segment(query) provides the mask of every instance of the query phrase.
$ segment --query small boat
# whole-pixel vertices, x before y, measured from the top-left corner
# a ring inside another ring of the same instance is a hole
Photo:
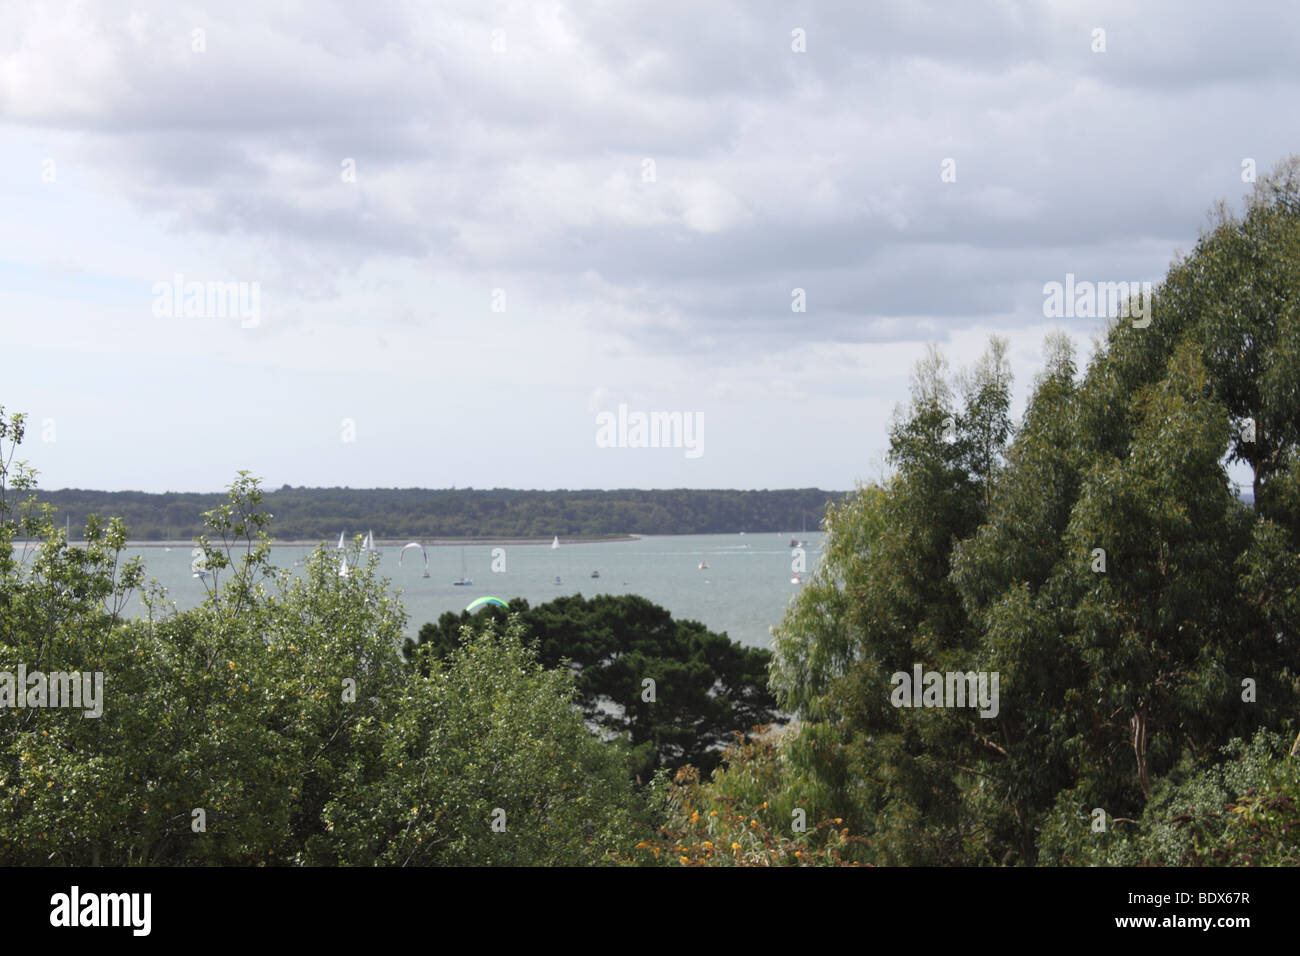
[[[348,578],[350,575],[350,569],[348,568],[346,556],[341,559],[341,561],[338,572],[338,576],[341,578]]]
[[[372,553],[377,557],[382,557],[382,552],[375,547],[372,532],[368,531],[367,535],[362,545],[362,551]]]
[[[464,551],[464,547],[461,548],[462,566],[462,571],[460,579],[452,582],[454,586],[465,586],[470,585],[474,582],[467,578]]]
[[[341,550],[345,549],[345,532],[341,530],[337,546],[337,549]]]
[[[558,536],[554,536],[551,548],[553,550],[558,549],[559,545]]]
[[[593,570],[590,576],[593,579],[599,579],[600,575],[598,570]]]
[[[702,558],[698,565],[698,569],[709,569],[710,565],[707,560]]]
[[[790,548],[802,547],[806,547],[808,543],[807,540],[801,540],[792,538],[790,542]],[[802,522],[802,533],[806,533],[806,516],[804,514]]]
[[[791,579],[791,583],[797,585],[801,585],[804,583],[802,578],[799,572],[795,572],[793,577]]]

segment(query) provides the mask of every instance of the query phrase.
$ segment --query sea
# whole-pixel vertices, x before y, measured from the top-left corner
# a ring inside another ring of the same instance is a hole
[[[424,578],[424,558],[412,548],[399,563],[400,546],[380,546],[379,572],[407,609],[407,636],[415,636],[421,626],[449,611],[460,612],[478,597],[525,598],[533,607],[564,595],[637,594],[667,609],[675,619],[692,619],[746,646],[770,648],[771,628],[780,623],[801,585],[793,582],[797,556],[789,545],[792,537],[805,540],[802,578],[807,579],[820,560],[824,534],[812,532],[705,535],[645,536],[633,540],[559,544],[468,544],[463,547],[465,573],[472,583],[461,587],[452,584],[462,576],[462,546],[427,546],[429,578]],[[127,546],[126,556],[140,555],[145,564],[145,579],[156,578],[180,610],[197,605],[205,595],[203,583],[192,575],[190,546]],[[294,545],[273,545],[271,562],[296,574],[312,548]],[[143,605],[133,597],[131,608],[143,614]]]

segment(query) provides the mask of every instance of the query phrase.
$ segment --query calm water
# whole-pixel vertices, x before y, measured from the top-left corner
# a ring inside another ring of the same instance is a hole
[[[408,632],[413,637],[421,625],[447,612],[461,610],[479,596],[524,597],[534,606],[561,595],[638,594],[669,610],[675,618],[693,619],[748,646],[769,647],[770,627],[781,622],[787,605],[800,586],[792,583],[790,534],[748,534],[646,537],[636,541],[562,545],[553,551],[548,545],[476,545],[464,547],[466,572],[473,585],[452,586],[461,573],[461,547],[428,547],[430,578],[424,579],[422,557],[413,549],[399,568],[397,547],[384,547],[378,569],[400,596],[409,615]],[[143,556],[147,578],[157,577],[181,610],[196,605],[205,596],[202,583],[191,576],[189,547],[147,547],[128,552]],[[290,568],[312,550],[308,547],[278,546],[273,548],[273,563]],[[805,560],[810,573],[821,559],[822,534],[810,531],[795,536],[808,540]],[[506,571],[492,572],[493,547],[504,547]],[[710,564],[707,570],[697,568],[702,559]],[[590,579],[592,570],[600,571],[600,579]]]

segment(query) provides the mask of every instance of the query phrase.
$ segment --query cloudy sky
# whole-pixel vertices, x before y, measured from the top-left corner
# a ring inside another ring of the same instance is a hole
[[[5,2],[0,21],[0,406],[31,415],[25,456],[48,487],[217,491],[243,467],[278,485],[843,488],[880,473],[890,417],[927,342],[939,343],[957,369],[979,357],[991,332],[1009,338],[1019,403],[1040,366],[1044,335],[1063,327],[1087,355],[1105,318],[1045,319],[1043,285],[1071,274],[1093,281],[1159,280],[1176,252],[1191,249],[1214,200],[1241,201],[1244,163],[1263,171],[1300,146],[1295,127],[1300,6],[1287,2],[721,2],[365,2]],[[600,447],[596,418],[623,405],[631,412],[682,412],[703,425],[701,449]],[[216,298],[191,314],[169,294],[177,278],[206,292],[242,282],[247,310],[222,313]]]

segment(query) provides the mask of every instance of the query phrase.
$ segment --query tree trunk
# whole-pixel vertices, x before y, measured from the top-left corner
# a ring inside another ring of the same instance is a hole
[[[1144,705],[1139,705],[1138,709],[1130,720],[1131,739],[1137,761],[1139,781],[1144,794],[1149,795],[1150,789],[1150,783],[1148,762],[1147,713]]]

